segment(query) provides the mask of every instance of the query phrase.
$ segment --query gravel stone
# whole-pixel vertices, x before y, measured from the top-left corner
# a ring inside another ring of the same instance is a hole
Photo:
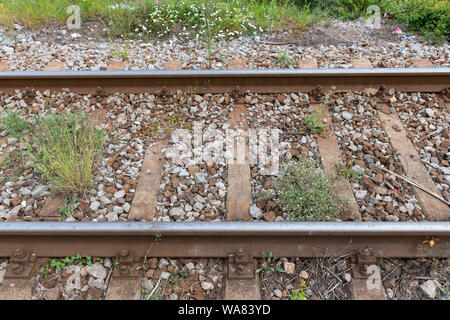
[[[107,271],[103,265],[101,265],[98,261],[87,268],[87,270],[88,274],[97,279],[105,279],[107,275]]]
[[[250,208],[250,214],[253,218],[257,219],[261,219],[262,217],[262,210],[255,204],[253,204]]]
[[[274,290],[274,295],[279,298],[282,298],[283,295],[281,290],[277,289]]]
[[[345,111],[343,112],[342,113],[342,117],[346,120],[351,120],[353,117],[354,116],[350,113],[346,111]]]
[[[36,198],[40,196],[49,189],[48,188],[48,187],[44,185],[39,185],[32,191],[31,196],[34,198]]]
[[[191,261],[190,263],[188,263],[185,265],[188,270],[192,270],[196,267],[195,266]]]
[[[184,212],[182,208],[181,207],[171,208],[169,215],[174,218],[181,219],[184,217]]]
[[[92,202],[90,205],[90,209],[95,212],[96,211],[98,210],[100,206],[100,202],[96,201]]]
[[[206,173],[199,172],[194,175],[195,181],[198,184],[202,184],[207,183],[207,179],[205,178],[207,178]]]
[[[112,213],[109,213],[104,217],[110,222],[118,221],[119,219],[118,214],[115,212],[110,212]]]
[[[421,285],[419,287],[424,294],[425,294],[427,298],[434,299],[436,296],[436,286],[433,280],[428,280]]]
[[[119,199],[124,197],[126,193],[124,190],[121,190],[114,193],[114,198]]]
[[[214,285],[212,283],[208,282],[202,282],[201,285],[202,289],[205,290],[210,290],[214,288]]]
[[[355,197],[358,199],[362,199],[367,195],[367,191],[365,190],[357,190],[355,193]]]

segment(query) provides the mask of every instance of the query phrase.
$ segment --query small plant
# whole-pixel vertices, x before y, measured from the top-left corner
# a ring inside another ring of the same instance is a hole
[[[379,106],[375,104],[373,107],[373,109],[382,111],[384,109],[383,106]]]
[[[332,95],[336,88],[337,87],[333,86],[330,89],[324,96],[323,102],[321,102],[316,112],[308,116],[304,121],[304,125],[306,129],[312,132],[321,134],[323,133],[326,126],[325,124],[320,123],[322,116],[322,112],[321,110],[325,107],[327,107],[330,103],[329,97]]]
[[[113,45],[114,49],[113,48],[112,55],[113,59],[124,59],[128,57],[129,57],[130,53],[129,50],[131,49],[130,42],[129,40],[126,40],[125,44],[122,49],[117,45]]]
[[[62,270],[65,266],[65,262],[55,259],[52,259],[50,262],[49,266],[53,268],[56,268],[58,270]]]
[[[25,157],[24,153],[18,150],[15,150],[9,153],[8,153],[6,157],[4,158],[0,164],[0,170],[3,170],[11,167],[12,166],[15,172],[20,174],[20,173],[24,171],[23,164],[24,166]]]
[[[304,293],[304,289],[307,289],[307,287],[304,279],[302,279],[301,284],[299,289],[293,290],[291,295],[290,300],[307,300],[307,296],[305,292]]]
[[[30,124],[28,121],[24,120],[21,119],[19,113],[14,111],[9,111],[6,116],[2,117],[2,122],[1,123],[4,128],[5,128],[6,132],[7,135],[12,137],[21,138],[24,134],[30,130]]]
[[[62,206],[58,209],[59,211],[62,215],[61,220],[63,221],[68,217],[73,214],[74,211],[76,207],[77,201],[77,197],[75,196],[71,197],[65,197],[64,200],[64,205]]]
[[[153,246],[157,245],[160,240],[161,240],[162,236],[161,234],[155,234],[153,241],[152,241],[147,249],[145,254],[144,256],[144,260],[143,264],[144,266],[147,262],[147,255],[150,254],[150,251]]]
[[[325,125],[321,123],[320,122],[322,115],[320,110],[318,110],[317,113],[312,114],[305,118],[304,123],[306,129],[314,133],[318,133],[320,134],[324,132]]]
[[[298,160],[291,160],[280,165],[280,174],[272,179],[273,193],[267,192],[263,193],[263,197],[276,203],[284,213],[287,213],[288,220],[293,221],[326,221],[331,219],[343,210],[347,200],[342,196],[335,196],[332,189],[330,179],[326,177],[322,170],[318,168],[318,163],[314,160],[306,158],[302,158]]]
[[[64,259],[53,259],[49,262],[45,264],[43,274],[44,272],[44,277],[47,278],[48,273],[52,271],[52,267],[53,268],[59,271],[63,270],[66,266],[68,264],[72,263],[76,263],[80,266],[85,264],[89,266],[92,266],[92,257],[90,256],[82,256],[82,255],[78,253],[77,255],[69,257],[65,257]]]
[[[272,252],[266,253],[265,251],[261,251],[261,255],[263,260],[260,268],[259,268],[254,272],[257,273],[263,271],[268,274],[269,274],[275,271],[281,272],[285,272],[284,271],[283,269],[276,266],[276,263],[279,257],[273,256]]]
[[[293,65],[294,64],[294,60],[289,56],[285,53],[284,52],[279,54],[278,55],[275,59],[274,57],[274,62],[277,64],[285,63],[289,65]]]
[[[337,177],[340,178],[346,178],[350,180],[351,181],[355,181],[359,179],[363,174],[364,173],[357,172],[352,169],[352,167],[343,165],[344,164],[339,164],[337,170]]]
[[[446,287],[443,287],[439,288],[439,291],[441,291],[436,294],[437,299],[441,300],[445,300],[450,301],[450,289]]]

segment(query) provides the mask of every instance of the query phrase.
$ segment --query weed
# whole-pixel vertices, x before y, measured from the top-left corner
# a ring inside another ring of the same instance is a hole
[[[276,58],[274,58],[274,63],[278,64],[282,64],[282,63],[290,65],[292,65],[294,64],[294,60],[289,56],[285,53],[283,52],[279,54],[278,54]]]
[[[344,196],[334,196],[330,179],[326,177],[322,170],[318,168],[318,164],[315,160],[304,158],[297,160],[291,160],[280,165],[280,174],[272,180],[273,193],[267,192],[263,193],[263,197],[276,203],[287,216],[288,220],[293,221],[324,221],[329,220],[343,210],[346,200]]]
[[[47,278],[48,273],[52,271],[54,269],[60,271],[62,270],[67,266],[65,265],[75,263],[79,265],[79,266],[84,265],[92,266],[92,257],[90,256],[84,256],[78,253],[77,255],[69,257],[65,257],[64,259],[53,259],[46,263],[44,267],[43,273],[45,278]]]
[[[145,254],[144,256],[144,260],[143,265],[145,265],[147,261],[147,255],[150,254],[150,251],[153,246],[157,245],[160,240],[161,240],[162,236],[161,234],[155,234],[154,238],[152,242],[147,249]]]
[[[303,123],[306,129],[314,133],[318,133],[320,134],[324,132],[325,125],[321,123],[320,122],[322,115],[321,111],[317,109],[317,113],[312,114],[305,118]]]
[[[130,42],[129,40],[126,40],[124,46],[122,47],[118,47],[120,46],[114,43],[110,40],[111,43],[113,48],[112,51],[112,55],[113,59],[124,59],[130,56],[130,52],[129,50],[131,49]]]
[[[383,106],[379,106],[375,104],[373,107],[373,109],[382,111],[384,108]]]
[[[272,252],[266,253],[265,251],[261,251],[261,255],[263,260],[260,268],[256,269],[255,273],[259,273],[263,270],[265,274],[269,274],[275,271],[282,272],[284,272],[284,270],[278,267],[277,267],[276,263],[279,257],[273,256]]]
[[[63,221],[68,217],[73,214],[76,207],[77,201],[77,197],[75,196],[71,197],[65,197],[64,200],[64,205],[62,206],[58,209],[61,214],[62,214],[61,221]]]
[[[7,135],[12,137],[21,138],[24,134],[30,130],[30,124],[27,120],[22,120],[19,113],[14,111],[11,111],[6,114],[6,116],[2,117],[2,125],[5,129]]]
[[[441,291],[436,294],[437,299],[441,300],[445,300],[450,301],[450,289],[446,287],[443,287],[439,288],[439,291]]]
[[[22,151],[16,150],[12,150],[14,151],[8,153],[6,157],[0,162],[0,170],[5,170],[5,176],[2,178],[6,181],[17,181],[21,175],[25,170],[26,155]],[[27,177],[24,178],[27,179]]]
[[[330,89],[324,96],[323,102],[321,102],[319,106],[315,111],[315,112],[304,119],[303,123],[306,129],[314,133],[322,134],[323,133],[326,126],[325,124],[320,123],[322,116],[322,112],[321,110],[325,107],[327,107],[330,103],[329,97],[332,95],[336,88],[337,87],[333,86]]]
[[[340,178],[346,178],[350,180],[351,181],[357,181],[363,174],[359,172],[354,171],[352,168],[353,167],[342,165],[344,164],[339,164],[337,168],[337,177]]]
[[[303,291],[308,288],[307,287],[304,279],[302,279],[301,284],[299,289],[293,290],[291,295],[290,300],[307,300],[307,296],[305,292]]]
[[[95,167],[99,159],[103,136],[101,131],[96,129],[91,119],[83,112],[44,116],[37,119],[32,135],[28,136],[27,148],[30,154],[32,161],[32,165],[42,174],[43,178],[51,182],[55,189],[64,193],[75,193],[84,194],[90,185],[93,175]]]

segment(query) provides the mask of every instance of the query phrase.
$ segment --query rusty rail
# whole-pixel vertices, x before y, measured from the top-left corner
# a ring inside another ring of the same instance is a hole
[[[133,252],[137,255],[144,255],[149,246],[153,257],[227,257],[231,253],[242,249],[251,256],[260,256],[261,250],[272,251],[276,256],[323,257],[359,250],[367,246],[380,255],[394,257],[450,257],[450,222],[395,222],[283,223],[241,222],[195,223],[131,222],[117,223],[5,222],[0,224],[0,256],[11,256],[18,249],[40,257],[61,257],[81,253],[94,256],[117,256],[121,251]],[[40,90],[59,90],[66,87],[77,93],[105,94],[114,92],[135,93],[141,92],[170,94],[180,90],[192,90],[198,93],[242,93],[248,90],[258,93],[291,92],[308,92],[320,86],[324,90],[334,85],[337,89],[356,90],[383,85],[387,87],[405,91],[437,92],[447,89],[450,83],[450,68],[414,69],[280,70],[186,71],[125,71],[49,72],[0,72],[0,91],[7,92],[28,87]],[[428,245],[430,238],[435,240],[435,246]],[[156,234],[162,235],[161,239],[155,244]]]
[[[73,92],[82,93],[96,93],[97,88],[101,88],[101,92],[108,93],[120,92],[127,93],[162,93],[173,94],[178,90],[187,91],[191,90],[197,93],[217,93],[244,92],[248,90],[257,93],[292,92],[308,92],[320,86],[325,90],[333,86],[340,90],[361,90],[368,87],[378,87],[383,85],[387,88],[393,88],[403,91],[437,92],[449,87],[450,81],[450,68],[423,68],[405,69],[383,68],[381,69],[305,69],[271,70],[191,70],[169,71],[78,71],[0,72],[0,90],[4,92],[10,92],[28,87],[40,90],[59,90],[63,88],[70,88]]]
[[[236,252],[240,249],[255,257],[262,255],[260,250],[271,251],[277,256],[314,257],[324,257],[353,252],[368,247],[377,255],[388,257],[450,257],[450,222],[313,222],[297,223],[275,222],[271,223],[261,222],[212,222],[208,223],[176,222],[74,223],[45,222],[0,222],[0,256],[10,257],[17,249],[33,253],[38,257],[62,257],[82,253],[87,255],[108,257],[117,256],[123,251],[132,252],[138,256],[143,256],[150,247],[150,255],[156,257],[227,257],[232,252]],[[435,242],[434,247],[428,244],[432,238]]]

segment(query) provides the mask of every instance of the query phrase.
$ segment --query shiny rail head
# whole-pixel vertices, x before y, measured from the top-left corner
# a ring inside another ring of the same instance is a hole
[[[450,222],[269,222],[186,222],[2,222],[0,226],[0,236],[19,235],[72,235],[76,234],[131,236],[159,234],[186,236],[259,236],[263,235],[270,236],[362,236],[409,236],[450,236]]]
[[[326,76],[358,76],[362,77],[371,76],[425,76],[450,75],[450,68],[442,67],[444,68],[382,68],[360,69],[342,69],[338,68],[326,69],[274,69],[260,70],[249,69],[231,70],[136,70],[94,71],[0,71],[0,79],[45,78],[126,78],[130,77],[139,78],[143,78],[192,77],[273,77]]]

